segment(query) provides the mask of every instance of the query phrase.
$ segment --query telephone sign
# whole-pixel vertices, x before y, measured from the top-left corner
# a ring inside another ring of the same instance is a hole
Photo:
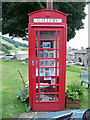
[[[67,32],[66,17],[67,15],[61,12],[53,10],[40,10],[29,14],[28,34],[29,36],[28,40],[29,42],[29,102],[32,110],[35,111],[50,111],[63,110],[65,106],[65,86],[66,66],[66,42]]]
[[[47,22],[45,23],[61,23],[62,21],[62,19],[56,18],[34,18],[34,22],[40,23],[44,22],[43,23]]]

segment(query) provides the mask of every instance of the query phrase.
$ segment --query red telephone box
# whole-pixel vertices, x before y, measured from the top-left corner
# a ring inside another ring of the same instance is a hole
[[[29,40],[28,38],[29,44],[29,102],[32,110],[35,111],[50,111],[63,110],[65,106],[65,84],[66,64],[66,40],[67,34],[66,36],[67,31],[66,18],[67,15],[61,12],[53,10],[39,10],[29,14],[29,21],[28,28]]]

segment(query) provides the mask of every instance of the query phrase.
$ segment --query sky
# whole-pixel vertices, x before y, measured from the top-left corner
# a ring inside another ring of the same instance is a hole
[[[88,46],[88,4],[85,8],[85,13],[87,14],[84,20],[83,21],[84,25],[84,29],[80,29],[79,31],[76,31],[76,33],[75,37],[68,42],[67,43],[67,49],[70,45],[72,49],[73,48],[80,49],[82,47],[87,48]]]
[[[67,43],[67,49],[70,45],[72,47],[70,48],[80,49],[82,47],[87,48],[88,46],[88,4],[85,8],[85,13],[87,14],[84,20],[83,21],[84,25],[84,29],[80,29],[79,31],[76,31],[76,33],[75,37],[68,42]],[[28,42],[26,41],[24,41],[20,38],[14,38],[14,40],[24,43],[28,44]],[[8,37],[9,37],[8,34],[3,36]],[[1,36],[1,32],[0,34]]]

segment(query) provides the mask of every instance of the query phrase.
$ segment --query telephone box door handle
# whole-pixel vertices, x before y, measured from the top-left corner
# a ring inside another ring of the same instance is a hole
[[[35,65],[34,61],[32,61],[32,65]]]

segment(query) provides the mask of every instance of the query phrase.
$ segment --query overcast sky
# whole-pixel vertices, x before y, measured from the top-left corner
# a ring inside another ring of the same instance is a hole
[[[75,48],[80,49],[82,47],[87,48],[88,46],[88,4],[85,8],[85,13],[87,14],[84,20],[83,19],[84,25],[84,29],[80,29],[79,31],[76,31],[76,34],[74,38],[70,40],[67,44],[67,49],[70,45],[72,47],[70,48]]]
[[[84,20],[83,19],[84,25],[84,29],[80,29],[79,31],[76,31],[76,33],[75,37],[68,42],[67,43],[67,49],[70,45],[72,47],[70,48],[75,48],[80,49],[82,47],[87,48],[88,46],[88,4],[85,8],[85,13],[87,14]],[[28,45],[28,42],[26,41],[24,41],[20,38],[14,38],[14,40],[19,41],[23,43],[27,43]],[[7,35],[3,35],[7,37],[9,36]],[[0,34],[1,34],[1,33],[0,32]]]

